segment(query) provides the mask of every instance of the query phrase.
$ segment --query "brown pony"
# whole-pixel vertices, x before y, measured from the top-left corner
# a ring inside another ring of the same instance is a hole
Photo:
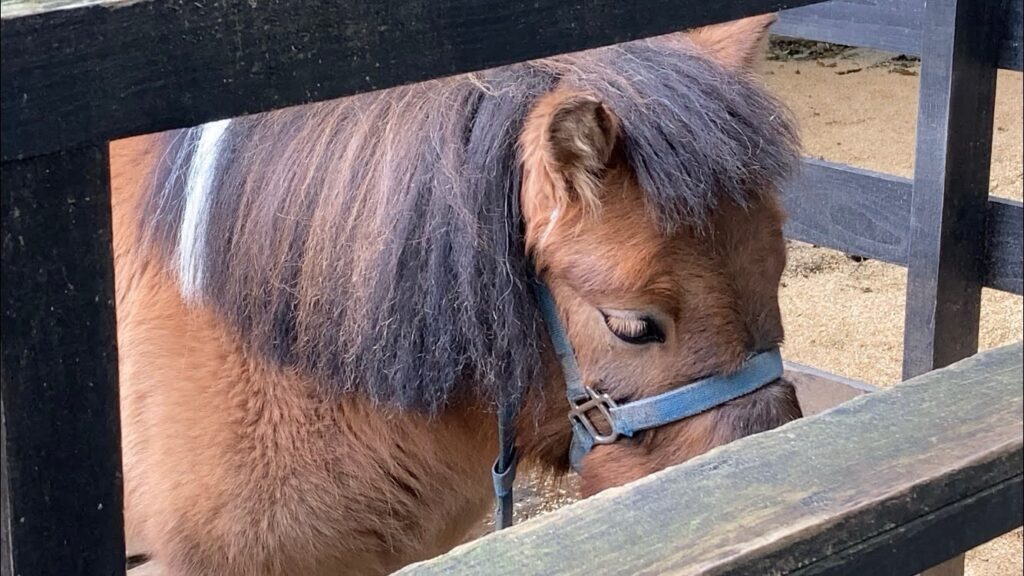
[[[778,345],[783,336],[776,293],[785,258],[776,189],[794,164],[798,140],[786,114],[752,79],[749,69],[774,17],[761,16],[683,34],[606,48],[111,144],[127,533],[131,553],[143,553],[172,575],[382,574],[457,545],[492,506],[490,467],[497,451],[496,406],[519,403],[517,447],[524,465],[555,477],[566,472],[570,433],[562,378],[530,287],[535,277],[549,285],[586,381],[618,401],[649,397],[708,375],[734,371],[750,353]],[[701,414],[592,450],[583,461],[581,477],[585,496],[633,480],[742,436],[780,425],[800,415],[793,388],[781,380]]]

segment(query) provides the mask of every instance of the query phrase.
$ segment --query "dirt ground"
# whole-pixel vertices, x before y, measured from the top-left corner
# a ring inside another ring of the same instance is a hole
[[[794,112],[800,123],[806,154],[873,170],[912,177],[920,64],[912,59],[871,51],[775,40],[761,70],[764,81]],[[781,300],[787,337],[783,354],[789,359],[884,387],[892,386],[900,380],[906,269],[874,261],[856,262],[837,252],[791,241],[788,267],[783,279]],[[1001,71],[998,80],[991,186],[993,195],[1021,200],[1024,175],[1022,157],[1022,73]],[[983,296],[980,340],[982,350],[1024,339],[1024,318],[1021,297],[985,289]],[[967,576],[1021,576],[1024,551],[1020,529],[967,553]],[[520,489],[518,517],[527,518],[573,501],[574,483],[569,479],[564,486],[538,488],[528,483]]]

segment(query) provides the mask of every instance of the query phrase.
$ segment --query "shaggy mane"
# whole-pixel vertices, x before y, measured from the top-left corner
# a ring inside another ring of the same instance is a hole
[[[143,215],[146,236],[188,288],[185,296],[215,309],[234,324],[250,349],[287,368],[299,370],[333,393],[360,391],[383,403],[434,412],[458,394],[471,393],[492,400],[519,397],[538,377],[543,329],[530,287],[531,267],[524,250],[518,199],[520,176],[517,142],[525,117],[538,97],[558,85],[596,93],[620,119],[627,158],[645,192],[647,207],[667,232],[680,225],[702,225],[721,197],[747,204],[754,195],[773,191],[795,163],[797,138],[787,113],[749,78],[729,72],[696,53],[685,41],[657,38],[233,120],[223,125],[213,162],[204,148],[204,126],[173,133]],[[196,198],[195,180],[205,174],[207,195]]]

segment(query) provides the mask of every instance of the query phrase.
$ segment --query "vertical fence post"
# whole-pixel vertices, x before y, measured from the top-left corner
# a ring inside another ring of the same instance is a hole
[[[911,212],[903,373],[905,379],[950,364],[977,352],[982,271],[996,78],[997,30],[993,24],[999,0],[927,0],[923,30],[922,61],[913,194]]]
[[[2,163],[2,313],[3,331],[0,369],[4,458],[4,571],[27,576],[125,574],[122,495],[109,170],[106,144]]]
[[[913,193],[911,213],[903,363],[903,379],[943,367],[975,353],[978,347],[982,270],[996,83],[998,37],[995,17],[1000,11],[1000,0],[926,0],[922,37],[922,60]],[[963,574],[963,555],[927,571],[930,576],[950,576]]]

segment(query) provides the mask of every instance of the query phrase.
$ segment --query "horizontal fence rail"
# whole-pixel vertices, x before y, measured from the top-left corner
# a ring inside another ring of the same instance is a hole
[[[1024,243],[1022,239],[1024,228],[1024,210],[1020,201],[990,197],[987,205],[984,274],[982,281],[985,286],[1014,293],[1020,295],[1024,290],[1024,257]]]
[[[790,238],[902,266],[908,265],[911,207],[913,180],[815,159],[804,159],[799,176],[782,191],[788,216],[786,235]],[[1024,294],[1024,271],[1022,267],[1022,230],[1024,226],[1024,208],[1020,201],[991,197],[988,201],[982,280],[984,286],[1016,294]]]
[[[211,121],[327,99],[645,37],[812,3],[817,0],[740,0],[705,2],[654,0],[626,3],[615,0],[515,0],[499,2],[484,0],[312,0],[304,2],[195,2],[191,0],[97,0],[74,3],[72,8],[25,14],[5,6],[0,61],[4,80],[0,94],[3,161],[122,137],[192,126]]]
[[[396,574],[404,576],[439,574],[546,574],[575,575],[604,574],[912,574],[1022,524],[1022,345],[1016,344],[984,353],[885,390],[864,395],[828,412],[723,446],[691,461],[456,548],[447,555],[406,568]]]
[[[782,14],[774,30],[776,34],[861,47],[873,48],[897,53],[920,56],[925,5],[925,0],[833,0],[826,3],[788,10]],[[1024,17],[1024,0],[1003,0],[1004,13],[999,19],[1001,30],[998,63],[999,67],[1018,71],[1022,70],[1022,33],[1021,22]]]

